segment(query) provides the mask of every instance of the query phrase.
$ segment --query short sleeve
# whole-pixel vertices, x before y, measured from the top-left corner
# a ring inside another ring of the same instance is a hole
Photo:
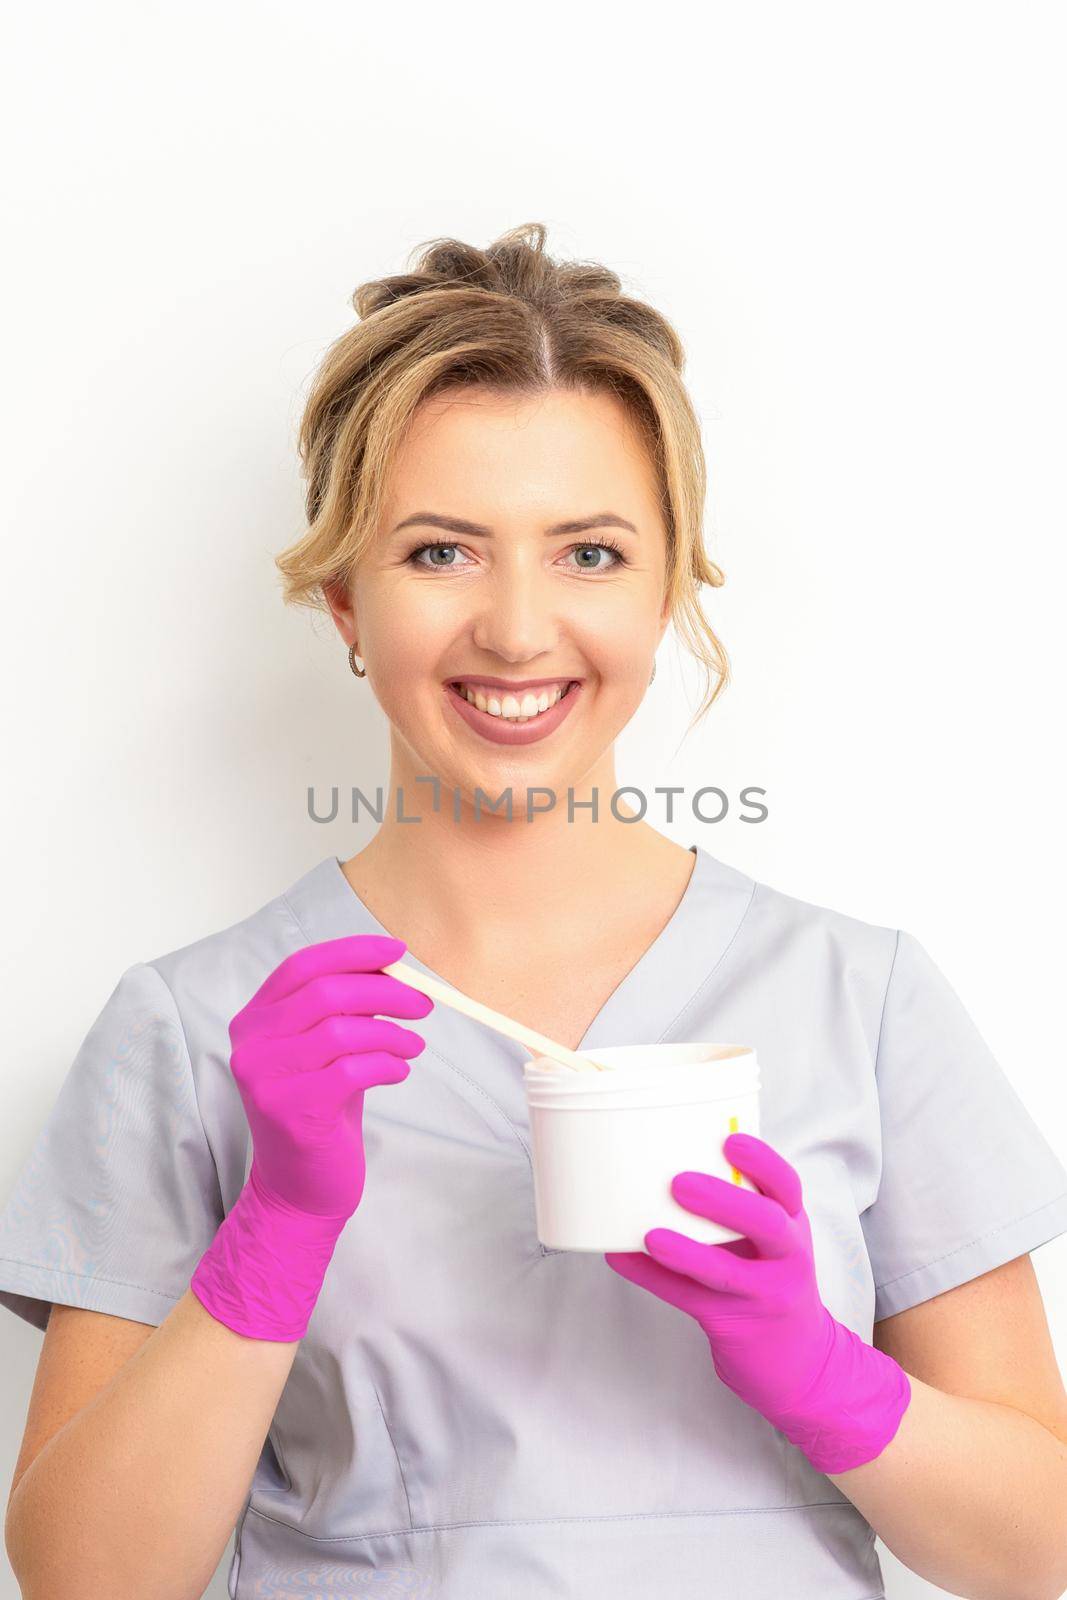
[[[1067,1231],[1067,1172],[992,1054],[962,1002],[920,943],[901,929],[885,995],[876,1065],[882,1144],[882,1174],[877,1196],[860,1218],[875,1279],[875,1321],[898,1313],[985,1273]]]
[[[53,1107],[0,1215],[0,1303],[43,1331],[55,1301],[158,1326],[185,1291],[196,1265],[224,1218],[216,1166],[201,1121],[185,1035],[170,988],[152,965],[138,962],[122,975],[78,1050]]]

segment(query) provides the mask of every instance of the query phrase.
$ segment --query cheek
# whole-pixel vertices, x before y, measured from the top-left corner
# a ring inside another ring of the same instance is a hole
[[[654,649],[660,621],[659,597],[641,575],[631,581],[622,580],[609,591],[607,579],[601,592],[588,597],[580,596],[588,603],[574,608],[566,620],[575,639],[582,645],[611,661],[614,670],[624,672],[628,663],[633,662],[635,670],[640,671],[640,658]],[[593,589],[596,580],[589,579],[588,587]]]
[[[624,693],[640,690],[645,684],[651,669],[650,662],[655,650],[655,636],[643,637],[646,631],[639,619],[633,619],[586,641],[586,656],[596,675],[606,688],[614,687]]]
[[[398,586],[391,591],[385,587],[364,607],[360,638],[366,638],[368,655],[373,650],[377,678],[384,692],[387,685],[408,687],[434,673],[455,632],[454,621],[449,619],[443,606],[413,587]]]

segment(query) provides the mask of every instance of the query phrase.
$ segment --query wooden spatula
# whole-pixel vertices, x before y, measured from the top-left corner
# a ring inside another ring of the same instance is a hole
[[[576,1071],[610,1070],[606,1065],[587,1055],[577,1053],[517,1021],[484,1005],[438,979],[426,975],[401,960],[384,966],[381,970],[429,996],[433,1000],[447,1005],[476,1021],[481,1022],[503,1035],[523,1045],[535,1056],[546,1056]]]

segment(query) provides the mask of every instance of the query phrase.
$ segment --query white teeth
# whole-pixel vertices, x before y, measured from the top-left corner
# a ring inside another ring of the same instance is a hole
[[[514,695],[505,694],[501,697],[499,692],[488,692],[461,684],[458,691],[472,704],[491,715],[518,722],[525,722],[542,713],[557,703],[567,688],[543,689],[537,694],[529,690],[523,694],[521,701]]]

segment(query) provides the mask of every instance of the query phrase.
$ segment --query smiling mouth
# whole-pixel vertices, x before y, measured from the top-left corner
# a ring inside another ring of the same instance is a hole
[[[448,686],[469,704],[504,723],[519,725],[531,723],[550,711],[577,686],[580,680],[570,680],[560,693],[555,688],[549,689],[510,691],[496,686],[472,685],[466,680],[451,680]],[[506,712],[503,707],[508,700],[519,707],[528,696],[539,702],[546,695],[548,703],[525,715],[513,710]],[[491,702],[498,708],[491,710]]]

